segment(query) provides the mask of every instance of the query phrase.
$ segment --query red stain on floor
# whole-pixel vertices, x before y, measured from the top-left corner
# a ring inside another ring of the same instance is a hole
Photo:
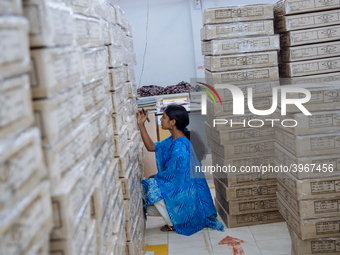
[[[228,245],[231,250],[232,248],[233,254],[234,255],[244,255],[244,252],[242,246],[241,248],[241,243],[244,243],[244,241],[233,237],[227,236],[218,243],[218,245]]]

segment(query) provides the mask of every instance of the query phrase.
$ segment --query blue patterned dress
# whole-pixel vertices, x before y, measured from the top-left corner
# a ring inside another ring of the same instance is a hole
[[[158,172],[153,178],[147,179],[142,181],[142,186],[143,198],[145,202],[145,207],[164,199],[165,204],[172,223],[177,233],[189,236],[201,230],[207,226],[211,228],[223,231],[223,224],[216,219],[217,215],[210,192],[208,185],[202,172],[195,172],[195,166],[201,166],[189,140],[184,137],[180,137],[172,141],[172,135],[165,140],[155,143],[155,153]]]

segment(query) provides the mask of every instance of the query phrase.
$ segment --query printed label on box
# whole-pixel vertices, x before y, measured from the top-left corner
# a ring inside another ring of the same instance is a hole
[[[340,192],[340,181],[321,181],[317,182],[312,182],[310,183],[311,187],[311,193],[313,194],[332,193],[336,193]]]
[[[340,199],[331,199],[333,200],[328,200],[318,201],[314,202],[314,208],[315,214],[326,213],[335,212],[339,212],[340,210]]]
[[[316,223],[316,233],[317,235],[330,234],[340,233],[340,220],[336,220],[338,221],[329,221]]]

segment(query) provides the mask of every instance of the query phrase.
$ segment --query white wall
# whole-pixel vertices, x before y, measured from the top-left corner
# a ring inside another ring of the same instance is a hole
[[[203,64],[203,57],[201,53],[199,30],[202,26],[202,10],[194,10],[193,0],[149,0],[149,21],[147,47],[143,74],[140,85],[156,85],[163,86],[174,85],[182,81],[190,82],[190,78],[200,78],[204,77],[204,73],[200,66]],[[120,5],[126,14],[129,21],[133,25],[134,48],[137,55],[137,66],[135,66],[136,79],[139,86],[145,48],[146,34],[147,0],[110,0],[111,3]],[[277,0],[238,0],[237,2],[229,0],[202,0],[202,8],[218,7],[223,6],[265,3],[273,3]]]

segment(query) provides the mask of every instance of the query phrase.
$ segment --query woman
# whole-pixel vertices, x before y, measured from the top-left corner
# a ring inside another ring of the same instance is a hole
[[[189,117],[187,112],[184,107],[177,105],[169,105],[164,111],[161,121],[162,129],[170,130],[171,136],[162,141],[154,143],[149,136],[144,125],[148,115],[146,111],[146,115],[140,110],[137,115],[137,122],[140,129],[142,138],[147,150],[155,152],[158,173],[148,179],[142,181],[142,186],[143,198],[145,202],[144,206],[150,215],[162,215],[167,224],[160,229],[163,231],[175,231],[180,234],[187,235],[191,235],[199,231],[207,226],[219,230],[223,231],[223,225],[216,218],[217,215],[208,186],[203,173],[195,173],[195,166],[199,166],[200,164],[190,142],[190,132],[185,128],[189,123]]]

